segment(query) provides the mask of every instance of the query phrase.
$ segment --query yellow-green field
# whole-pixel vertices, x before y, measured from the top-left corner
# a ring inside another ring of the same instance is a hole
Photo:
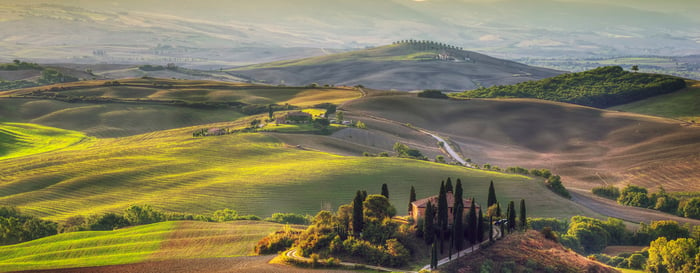
[[[15,123],[0,123],[0,160],[42,153],[65,148],[76,144],[87,139],[85,135],[78,132],[65,130],[33,124]]]
[[[660,95],[643,100],[610,108],[613,110],[618,110],[656,116],[672,118],[686,121],[700,123],[700,82],[694,81],[688,81],[688,87],[682,90],[668,94]]]
[[[371,193],[379,192],[382,183],[387,183],[392,193],[390,198],[401,214],[407,204],[410,185],[415,185],[419,198],[437,193],[440,181],[449,177],[461,177],[465,185],[465,195],[485,199],[489,181],[495,180],[501,202],[526,198],[531,216],[567,217],[578,214],[591,215],[580,207],[551,193],[539,182],[526,177],[468,169],[460,167],[408,159],[386,158],[347,157],[289,147],[270,136],[252,133],[193,138],[191,133],[201,127],[191,127],[114,139],[97,139],[79,149],[63,150],[5,160],[0,167],[0,205],[16,206],[25,212],[59,222],[70,216],[118,212],[133,204],[150,204],[164,211],[206,213],[225,208],[232,208],[243,214],[255,214],[264,218],[276,212],[315,213],[322,208],[335,209],[338,205],[350,202],[356,190],[364,189]],[[240,126],[244,121],[214,124],[207,127]]]
[[[81,267],[125,264],[166,259],[182,259],[228,257],[252,255],[253,247],[262,237],[283,227],[279,224],[259,221],[237,221],[225,223],[214,223],[182,221],[180,222],[166,222],[126,228],[113,231],[93,231],[66,233],[48,237],[16,245],[0,246],[0,272],[24,270]]]

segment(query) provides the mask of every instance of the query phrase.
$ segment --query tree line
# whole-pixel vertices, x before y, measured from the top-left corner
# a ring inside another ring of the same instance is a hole
[[[700,198],[695,194],[688,197],[678,197],[666,192],[661,186],[658,192],[651,193],[644,187],[632,185],[628,185],[621,190],[614,186],[608,186],[596,187],[592,189],[592,193],[602,197],[615,200],[622,205],[653,209],[683,217],[695,219],[700,219]]]
[[[582,105],[600,108],[605,108],[644,99],[653,96],[673,92],[686,87],[686,81],[680,78],[666,75],[635,73],[624,71],[620,66],[610,66],[577,73],[570,73],[536,81],[530,81],[512,85],[481,88],[450,95],[459,98],[534,98]]]

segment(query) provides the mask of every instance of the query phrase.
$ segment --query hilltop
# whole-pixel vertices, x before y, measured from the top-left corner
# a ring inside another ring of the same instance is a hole
[[[273,84],[306,85],[313,83],[351,86],[360,85],[378,89],[416,90],[425,89],[460,90],[518,83],[525,81],[542,79],[560,74],[561,72],[549,69],[533,67],[518,63],[492,57],[452,46],[430,41],[409,41],[396,42],[390,45],[361,50],[302,59],[269,63],[240,67],[228,70],[230,74],[255,81]]]
[[[583,272],[594,273],[615,273],[619,271],[597,262],[588,259],[578,254],[572,250],[566,249],[561,245],[546,238],[538,232],[533,230],[522,233],[517,233],[509,235],[495,243],[491,246],[453,262],[444,267],[440,267],[438,272],[550,272],[573,273]]]
[[[589,71],[559,75],[555,77],[534,81],[525,82],[513,85],[506,85],[467,91],[451,95],[456,98],[532,98],[577,104],[592,107],[605,108],[639,100],[662,94],[670,93],[686,87],[686,82],[680,78],[664,75],[628,72],[617,66],[595,68]]]

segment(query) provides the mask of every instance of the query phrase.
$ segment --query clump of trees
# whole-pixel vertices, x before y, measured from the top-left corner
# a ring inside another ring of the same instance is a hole
[[[400,157],[410,158],[422,160],[428,160],[428,158],[422,154],[419,150],[411,148],[407,145],[399,142],[396,142],[393,147],[393,149],[397,154]]]
[[[419,97],[426,98],[442,99],[446,99],[450,98],[439,90],[425,90],[420,92],[419,92],[417,96]]]
[[[621,190],[614,186],[598,187],[591,189],[593,193],[600,196],[615,200],[622,205],[639,207],[653,209],[669,213],[688,218],[700,219],[700,198],[692,194],[684,198],[667,193],[662,187],[657,192],[651,193],[644,187],[632,185],[628,185]]]
[[[570,103],[601,108],[605,108],[644,99],[653,96],[672,92],[686,87],[686,83],[683,79],[671,76],[628,72],[617,66],[602,67],[583,72],[565,74],[537,81],[530,81],[512,85],[476,89],[453,95],[457,97],[472,98],[533,98]]]
[[[564,187],[561,181],[561,177],[558,175],[553,175],[548,178],[545,182],[548,188],[557,194],[558,194],[569,199],[571,198],[571,196],[567,189]]]
[[[57,234],[57,223],[43,220],[29,215],[23,214],[16,208],[3,206],[4,207],[0,207],[0,245],[14,244],[29,241],[48,236]]]

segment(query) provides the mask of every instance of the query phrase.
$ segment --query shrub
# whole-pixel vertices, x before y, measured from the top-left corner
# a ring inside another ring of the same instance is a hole
[[[439,90],[425,90],[418,93],[418,97],[427,98],[443,99],[447,99],[449,97],[443,93]]]
[[[308,215],[304,215],[292,213],[273,213],[271,217],[264,219],[267,221],[285,224],[292,224],[307,225],[311,223],[312,216]]]
[[[614,200],[618,200],[616,199],[619,198],[620,194],[620,190],[616,187],[615,187],[611,185],[608,186],[596,187],[592,189],[592,193],[599,196]]]
[[[300,231],[294,231],[289,228],[285,228],[285,230],[276,232],[269,235],[260,240],[255,246],[254,251],[257,254],[273,254],[287,249],[291,247],[296,239],[299,237]]]
[[[547,179],[546,184],[552,191],[560,195],[569,199],[572,198],[570,194],[562,184],[560,176],[556,175],[552,176],[551,176]]]

